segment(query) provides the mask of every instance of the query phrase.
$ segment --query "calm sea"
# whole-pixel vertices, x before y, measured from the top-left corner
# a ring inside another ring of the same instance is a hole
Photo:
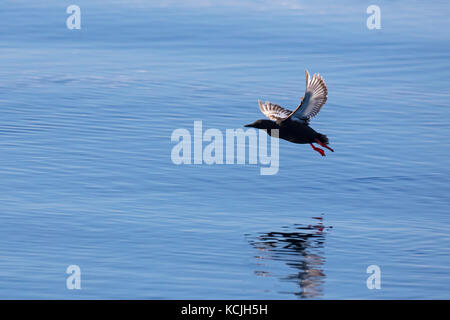
[[[0,8],[0,299],[104,299],[115,298],[154,299],[387,299],[450,298],[450,132],[450,26],[448,1],[320,1],[313,4],[306,1],[196,1],[20,1],[5,0]],[[262,117],[256,100],[267,100],[294,109],[304,92],[306,70],[323,75],[329,90],[328,101],[311,126],[328,136],[335,151],[322,158],[308,146],[280,142],[280,165],[277,175],[260,175],[260,165],[175,165],[171,158],[173,130],[193,130],[194,121],[202,121],[204,129],[233,130]],[[66,8],[73,3],[81,8],[81,30],[68,30]],[[68,265],[78,265],[81,271],[81,290],[68,290],[66,284]],[[366,7],[374,4],[381,8],[381,29],[368,30]],[[381,289],[368,289],[366,282],[371,264],[381,268]]]

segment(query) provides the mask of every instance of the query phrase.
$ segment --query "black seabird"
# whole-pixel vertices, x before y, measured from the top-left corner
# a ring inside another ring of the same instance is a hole
[[[324,150],[313,145],[314,142],[334,152],[332,148],[328,147],[329,141],[326,135],[317,132],[309,126],[309,120],[317,115],[327,100],[327,88],[323,79],[319,74],[314,74],[311,78],[307,69],[306,72],[306,89],[304,97],[302,97],[300,105],[293,111],[285,109],[280,106],[266,101],[264,104],[258,100],[259,107],[263,114],[271,120],[258,120],[251,124],[245,125],[245,127],[252,127],[265,130],[268,134],[272,136],[272,129],[279,129],[279,138],[298,144],[310,144],[312,148],[323,156],[325,156]]]

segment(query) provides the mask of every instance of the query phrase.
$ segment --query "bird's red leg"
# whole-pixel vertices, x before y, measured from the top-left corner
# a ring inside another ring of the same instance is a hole
[[[316,142],[323,147],[327,148],[328,149],[333,152],[334,152],[334,150],[326,145],[327,144],[323,144],[320,140],[316,139],[315,140]]]
[[[323,149],[316,147],[311,143],[310,142],[311,147],[316,151],[318,152],[323,156],[325,156],[325,153]]]

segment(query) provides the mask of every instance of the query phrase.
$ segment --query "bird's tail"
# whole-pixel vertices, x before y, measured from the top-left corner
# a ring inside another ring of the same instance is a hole
[[[317,135],[317,139],[321,142],[326,145],[327,144],[329,144],[329,140],[326,135],[325,135],[318,133]]]

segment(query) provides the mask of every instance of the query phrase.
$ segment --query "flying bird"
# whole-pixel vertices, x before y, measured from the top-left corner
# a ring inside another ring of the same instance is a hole
[[[322,149],[313,145],[314,142],[333,152],[335,151],[328,146],[329,141],[326,135],[317,132],[309,126],[309,121],[319,113],[322,107],[327,102],[327,88],[323,79],[319,74],[315,74],[311,77],[307,69],[306,72],[306,89],[305,94],[297,108],[293,111],[288,110],[278,105],[266,101],[264,104],[258,99],[259,107],[262,113],[271,120],[262,119],[244,126],[266,130],[268,134],[272,136],[272,129],[278,129],[279,138],[286,140],[293,143],[302,144],[310,144],[312,148],[323,156],[325,156],[325,151]]]

